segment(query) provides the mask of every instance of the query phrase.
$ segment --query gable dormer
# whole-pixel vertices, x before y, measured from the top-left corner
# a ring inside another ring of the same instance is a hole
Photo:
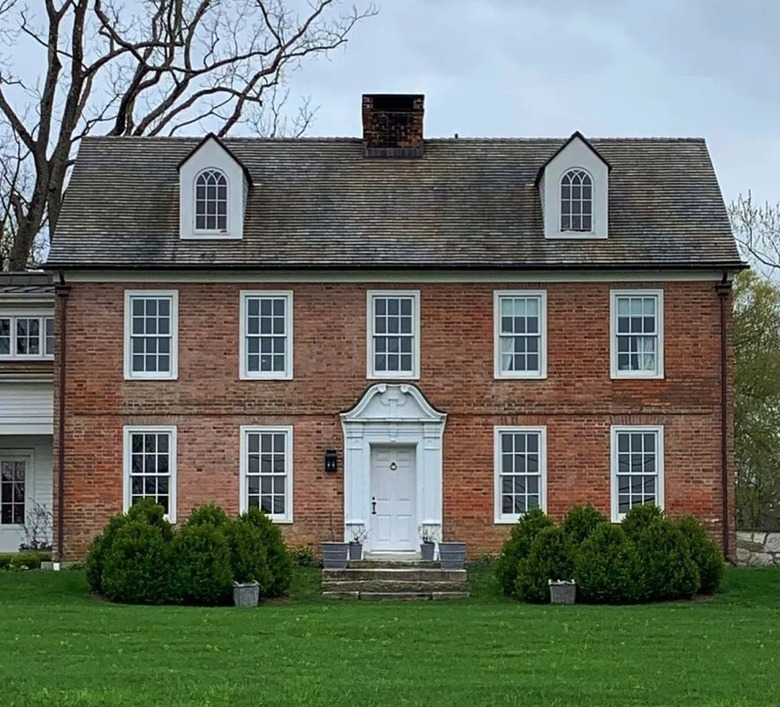
[[[580,132],[575,132],[553,155],[541,169],[537,180],[542,204],[545,237],[552,239],[602,239],[608,237],[608,182],[610,165]]]
[[[216,135],[208,134],[178,166],[180,185],[180,239],[242,239],[246,196],[252,184],[250,174],[244,165],[225,145]]]

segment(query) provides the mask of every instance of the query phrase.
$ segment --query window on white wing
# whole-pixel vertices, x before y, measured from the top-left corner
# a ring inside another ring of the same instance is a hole
[[[616,295],[615,300],[615,329],[616,365],[618,373],[633,373],[656,374],[659,369],[659,299],[657,295]]]
[[[228,185],[226,177],[221,171],[214,169],[208,169],[197,175],[195,189],[195,227],[197,231],[216,232],[227,231]]]
[[[514,374],[538,375],[542,374],[542,295],[499,295],[499,342],[500,374],[510,376]]]
[[[647,503],[660,505],[659,492],[660,479],[659,474],[660,439],[658,430],[620,430],[615,432],[616,449],[615,454],[616,468],[612,470],[615,475],[616,502],[617,512],[620,517],[626,514],[633,506]]]
[[[503,519],[510,519],[521,515],[533,508],[542,506],[543,463],[542,434],[540,430],[534,431],[500,431],[498,442],[498,476],[497,480],[500,506],[499,517]]]
[[[0,316],[0,357],[29,359],[30,358],[49,358],[53,356],[54,329],[53,325],[54,321],[52,317],[34,315]]]
[[[593,185],[591,176],[585,171],[581,169],[572,169],[565,173],[561,180],[561,231],[591,232],[593,223]]]
[[[173,297],[169,295],[164,296],[152,295],[131,295],[129,300],[130,330],[129,339],[130,371],[131,375],[164,377],[172,372],[173,339]]]
[[[409,295],[394,296],[390,295],[374,295],[371,302],[372,316],[372,363],[374,375],[398,376],[403,375],[415,375],[416,297]]]
[[[172,459],[172,433],[167,431],[134,431],[129,433],[129,467],[128,471],[129,497],[129,506],[144,498],[151,498],[164,508],[166,515],[171,513],[172,470],[175,463]]]
[[[268,377],[283,376],[289,371],[290,349],[289,313],[290,295],[246,295],[245,300],[245,371],[248,376]]]
[[[245,485],[247,508],[258,508],[265,513],[275,519],[288,519],[290,515],[290,477],[289,432],[282,430],[246,431]]]

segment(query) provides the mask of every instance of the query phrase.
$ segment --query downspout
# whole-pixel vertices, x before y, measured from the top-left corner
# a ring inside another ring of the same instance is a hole
[[[59,280],[55,286],[56,297],[59,303],[59,335],[58,362],[59,366],[58,383],[58,447],[57,456],[58,462],[56,531],[57,541],[55,546],[54,563],[54,570],[60,570],[62,561],[64,542],[64,497],[65,429],[66,375],[67,329],[67,308],[70,286],[65,283],[64,273],[59,270],[58,275]]]
[[[729,509],[729,479],[728,456],[728,348],[727,321],[727,307],[732,287],[731,282],[727,278],[727,274],[724,270],[722,280],[716,286],[720,307],[720,337],[721,417],[721,461],[723,554],[727,559],[731,559]]]

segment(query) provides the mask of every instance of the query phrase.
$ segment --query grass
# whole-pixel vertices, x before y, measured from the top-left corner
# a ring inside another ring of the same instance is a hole
[[[0,705],[20,705],[354,705],[359,707],[405,705],[780,705],[780,570],[729,569],[721,595],[710,601],[629,607],[559,607],[518,605],[499,596],[489,569],[473,569],[473,597],[466,601],[410,603],[324,602],[319,595],[318,570],[297,571],[290,600],[253,609],[118,606],[90,597],[81,572],[0,572]]]

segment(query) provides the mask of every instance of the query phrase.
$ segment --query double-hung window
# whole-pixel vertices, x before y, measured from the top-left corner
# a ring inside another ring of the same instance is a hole
[[[164,508],[166,515],[171,522],[176,521],[176,427],[162,426],[143,427],[129,426],[124,428],[124,510],[126,511],[141,498],[151,498]]]
[[[178,293],[174,291],[125,291],[125,379],[176,379],[178,364],[177,360],[178,346]]]
[[[648,503],[657,505],[663,509],[664,498],[663,465],[663,426],[649,426],[623,427],[613,426],[611,434],[612,517],[613,522],[619,522],[633,506]]]
[[[495,342],[495,370],[494,374],[496,378],[546,378],[546,293],[527,291],[497,291],[494,296]]]
[[[240,309],[241,325],[240,350],[242,378],[291,379],[293,375],[293,292],[242,292]]]
[[[240,467],[241,475],[240,504],[242,512],[252,508],[258,508],[276,522],[293,522],[292,435],[292,427],[266,427],[244,426],[241,430],[241,441],[240,448],[241,460]]]
[[[613,378],[664,378],[663,358],[663,292],[659,290],[613,291],[611,293],[611,374]]]
[[[42,359],[54,357],[54,317],[35,314],[22,314],[8,315],[0,314],[0,359]]]
[[[419,378],[420,339],[419,326],[419,292],[388,291],[384,292],[370,291],[368,295],[368,378]]]
[[[536,506],[546,511],[546,427],[495,427],[495,523],[515,523],[524,514]]]

